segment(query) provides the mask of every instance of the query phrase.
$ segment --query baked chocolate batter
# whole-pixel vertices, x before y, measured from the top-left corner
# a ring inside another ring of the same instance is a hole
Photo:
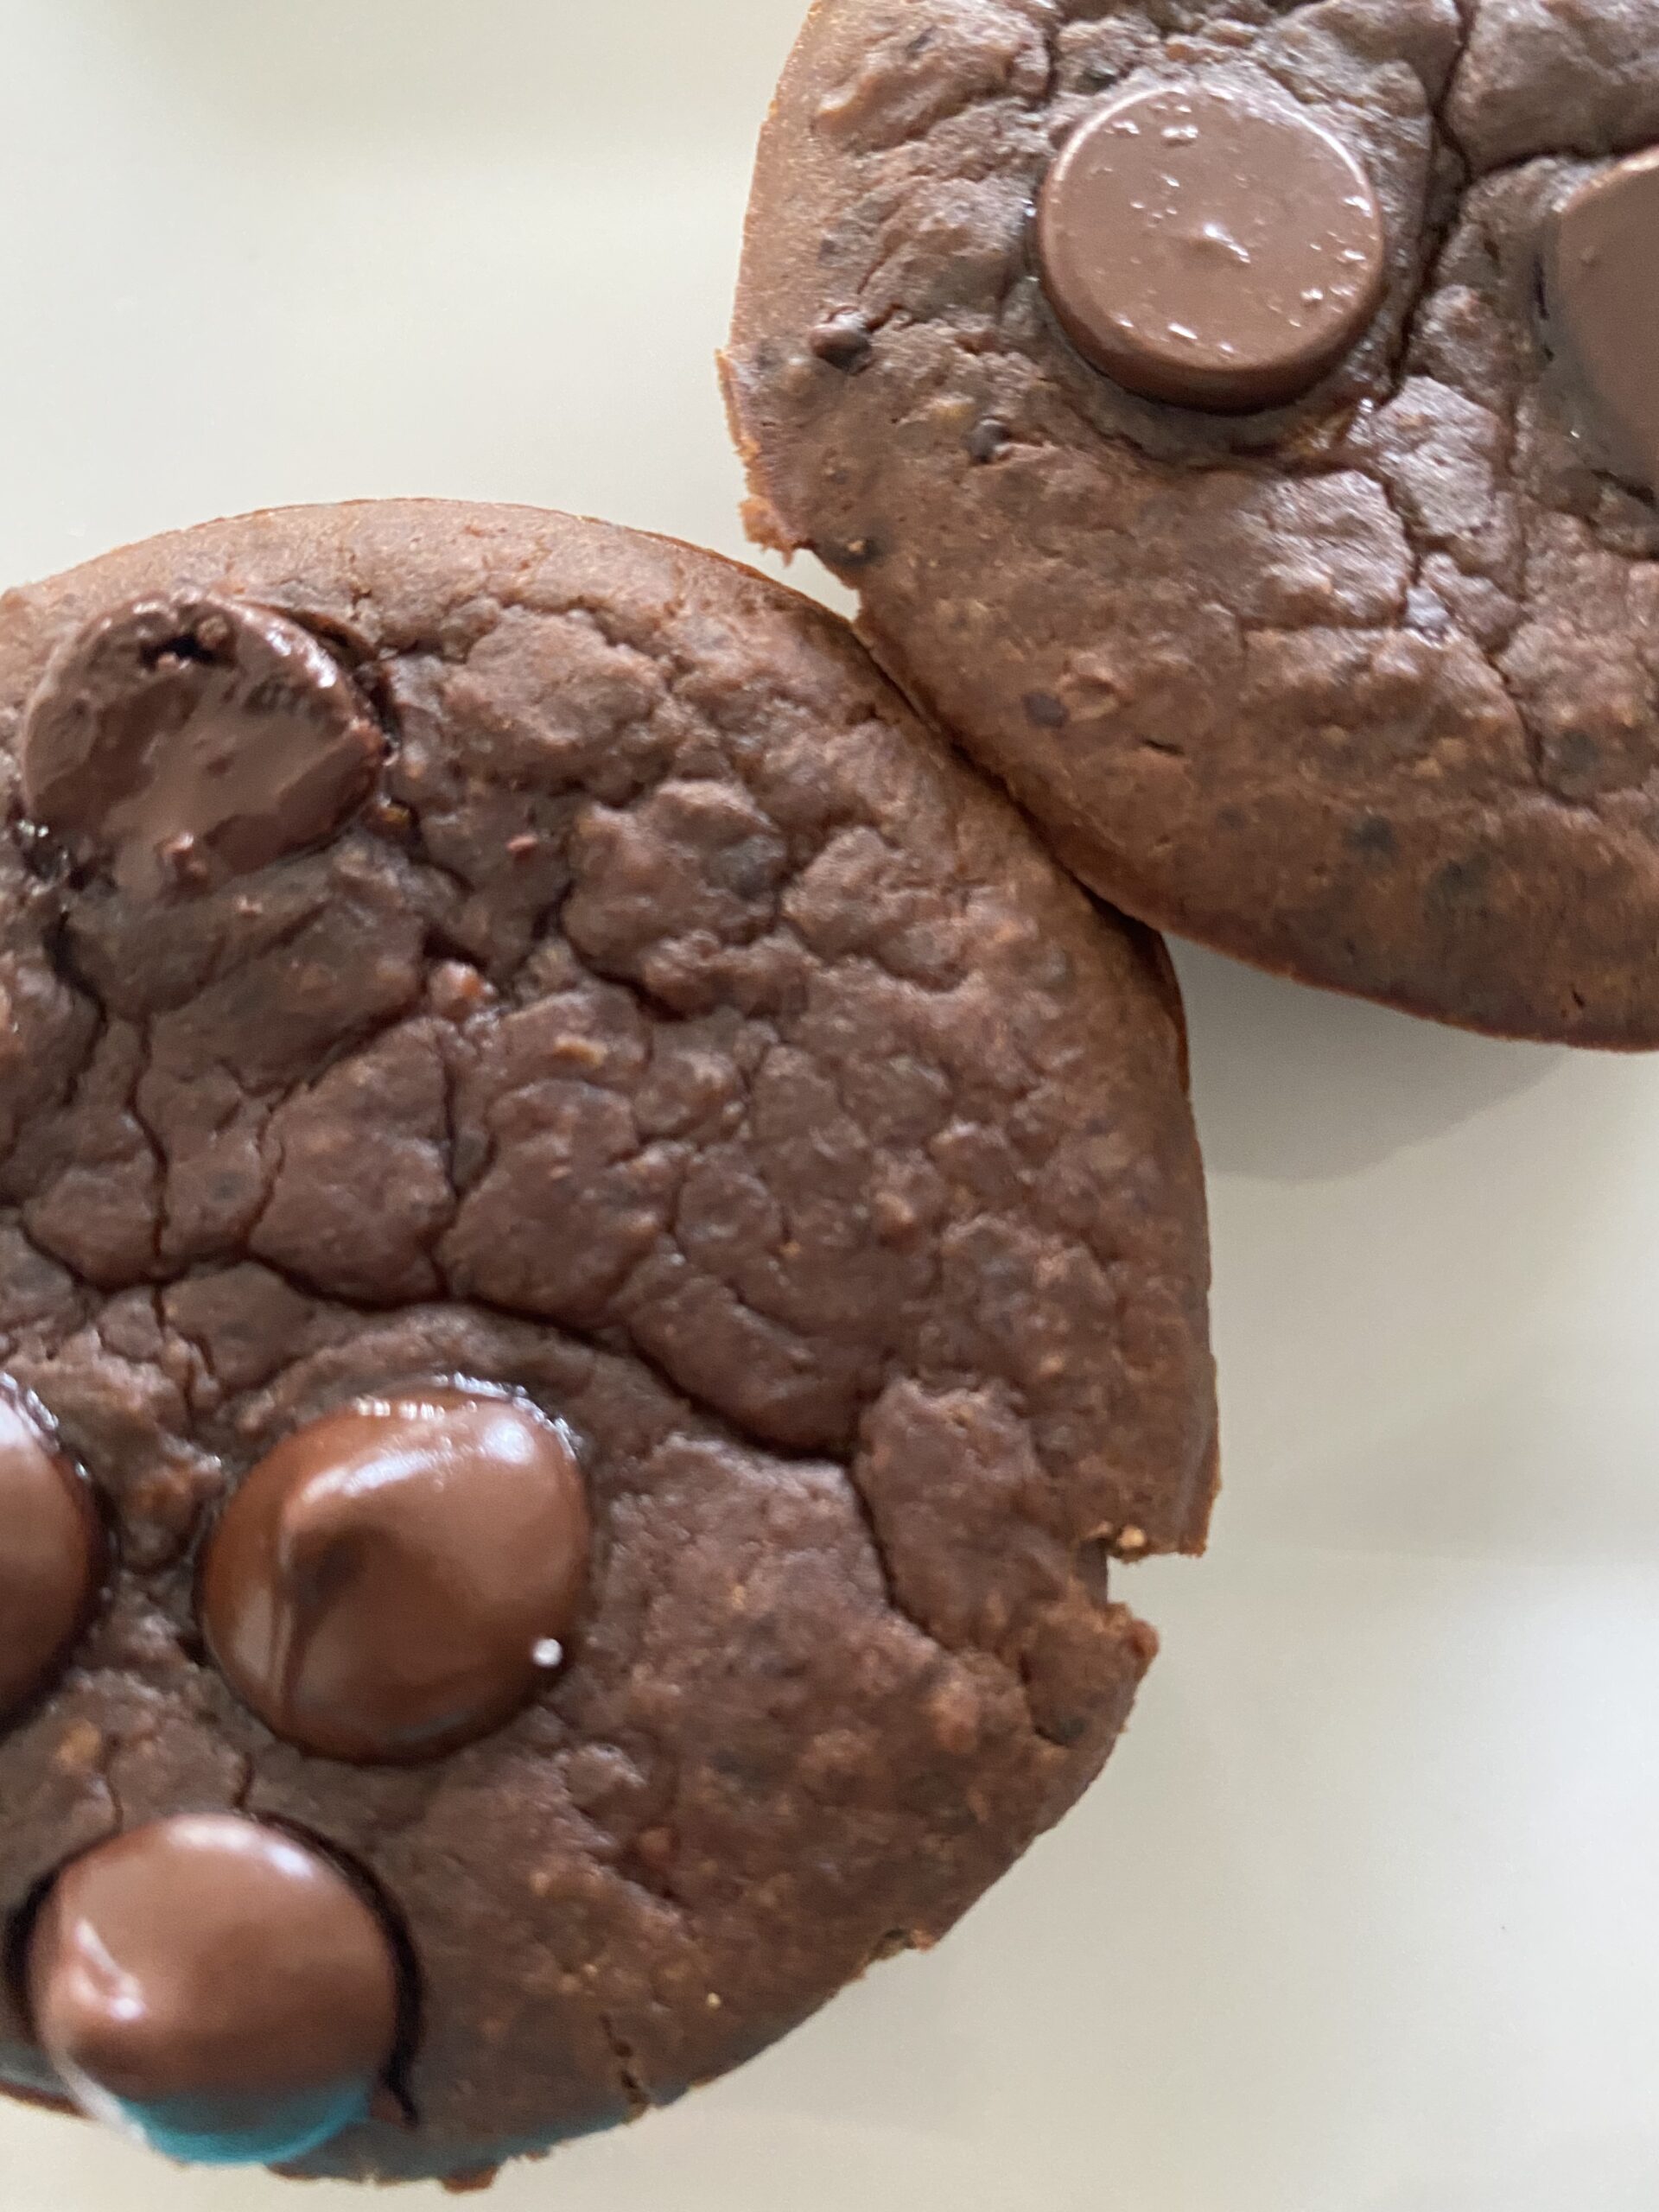
[[[13,1968],[0,1993],[0,2081],[22,2095],[64,2096],[194,2158],[278,2158],[304,2175],[466,2179],[568,2135],[626,2120],[745,2059],[894,1948],[932,1942],[1099,1770],[1154,1646],[1111,1587],[1114,1558],[1201,1547],[1216,1475],[1204,1214],[1176,991],[1157,941],[1093,906],[1039,849],[1014,810],[927,734],[834,618],[709,556],[533,512],[414,504],[258,516],[142,545],[0,603],[0,990],[11,1014],[0,1070],[0,1892]]]
[[[1027,808],[1065,863],[1116,906],[1279,972],[1485,1031],[1598,1046],[1659,1046],[1659,39],[1649,0],[817,0],[763,137],[727,377],[760,541],[813,550],[861,595],[862,628],[883,663]]]

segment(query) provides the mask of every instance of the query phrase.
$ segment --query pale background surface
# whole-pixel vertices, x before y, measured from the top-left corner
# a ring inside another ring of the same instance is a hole
[[[1132,1734],[1100,1790],[932,1958],[888,1966],[780,2050],[671,2113],[506,2178],[492,2203],[506,2212],[1653,2212],[1659,2183],[1659,1067],[1491,1046],[1293,990],[1198,955],[1187,957],[1200,1109],[1212,1163],[1229,1486],[1210,1563],[1147,1566],[1123,1583],[1167,1640]],[[753,133],[803,8],[779,0],[0,0],[0,575],[20,581],[149,531],[262,503],[418,492],[547,501],[741,550],[711,360],[728,303]],[[346,2212],[352,2193],[173,2171],[79,2127],[8,2110],[0,2118],[0,2203],[15,2212]]]

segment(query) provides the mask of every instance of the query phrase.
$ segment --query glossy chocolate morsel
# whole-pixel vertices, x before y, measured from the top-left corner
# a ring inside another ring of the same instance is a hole
[[[1545,234],[1542,261],[1544,303],[1550,342],[1576,386],[1583,424],[1612,468],[1649,493],[1659,489],[1659,149],[1654,147],[1592,176],[1570,194],[1555,212]]]
[[[96,1602],[106,1565],[105,1540],[89,1485],[60,1451],[41,1410],[11,1384],[0,1377],[0,1725],[11,1719],[49,1685],[66,1662]]]
[[[46,1898],[29,1940],[26,1976],[35,2032],[66,2085],[86,2110],[176,2157],[203,2164],[263,2164],[301,2156],[364,2115],[394,2055],[402,1995],[397,1951],[375,1909],[336,1866],[285,1833],[235,1815],[172,1818],[114,1839],[68,1866]]]
[[[104,865],[122,889],[142,898],[206,891],[329,837],[368,794],[385,747],[381,731],[359,690],[332,654],[303,627],[273,610],[191,593],[129,602],[99,616],[72,639],[49,667],[27,711],[21,743],[25,804],[31,819],[56,836],[81,866]]]
[[[200,1588],[203,1627],[214,1656],[232,1687],[278,1736],[320,1755],[363,1763],[416,1761],[482,1736],[512,1716],[560,1660],[584,1589],[591,1530],[583,1477],[569,1432],[517,1397],[443,1385],[358,1402],[296,1431],[254,1469],[226,1508],[207,1548]]]
[[[1386,275],[1386,237],[1377,193],[1353,154],[1319,123],[1292,108],[1262,105],[1218,86],[1162,86],[1108,102],[1084,119],[1053,163],[1040,197],[1037,238],[1042,279],[1058,318],[1081,353],[1117,382],[1144,397],[1216,412],[1246,412],[1286,404],[1307,392],[1356,342],[1381,305]]]

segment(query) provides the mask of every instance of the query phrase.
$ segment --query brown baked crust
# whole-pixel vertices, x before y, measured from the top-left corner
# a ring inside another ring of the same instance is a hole
[[[762,142],[727,385],[753,486],[752,531],[782,549],[810,546],[861,594],[864,630],[886,665],[1015,791],[1083,879],[1125,910],[1273,969],[1478,1029],[1597,1046],[1659,1046],[1659,567],[1655,506],[1599,470],[1542,349],[1535,308],[1535,245],[1541,215],[1599,159],[1659,140],[1659,43],[1644,0],[818,0]],[[1389,213],[1393,261],[1387,304],[1351,360],[1297,406],[1240,423],[1135,401],[1083,363],[1049,312],[1029,253],[1028,208],[1057,144],[1104,89],[1198,70],[1308,106],[1363,153]]]
[[[758,2050],[889,1947],[932,1942],[1098,1770],[1154,1646],[1105,1588],[1109,1554],[1201,1546],[1215,1476],[1205,1216],[1179,1017],[1161,947],[1090,905],[1004,803],[925,732],[834,617],[712,556],[554,515],[431,503],[263,514],[155,541],[0,601],[0,768],[15,832],[0,840],[0,1364],[40,1398],[109,1502],[122,1554],[112,1599],[64,1683],[0,1745],[0,1908],[11,1918],[66,1855],[151,1817],[226,1806],[298,1824],[359,1863],[402,1914],[423,1976],[423,2037],[406,2086],[419,2124],[377,2120],[307,2163],[310,2174],[464,2177],[566,2134],[623,2120]],[[414,1770],[342,1767],[280,1745],[228,1694],[196,1637],[191,1554],[213,1504],[293,1425],[364,1390],[435,1373],[518,1385],[571,1424],[585,1447],[596,1528],[592,1600],[568,1668],[531,1709],[485,1742]],[[137,594],[192,588],[279,607],[353,659],[396,741],[381,801],[328,847],[172,906],[67,882],[16,830],[17,726],[51,653],[91,615]],[[16,2015],[0,2012],[0,2072],[23,2094],[53,2088]]]

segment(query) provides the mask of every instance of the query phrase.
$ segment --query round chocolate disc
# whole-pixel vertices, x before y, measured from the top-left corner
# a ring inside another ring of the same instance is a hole
[[[1379,198],[1356,156],[1331,132],[1299,111],[1260,103],[1218,86],[1162,86],[1108,102],[1084,119],[1054,162],[1040,197],[1037,235],[1042,279],[1057,315],[1079,352],[1116,381],[1144,397],[1217,412],[1245,412],[1287,404],[1309,391],[1352,346],[1380,307],[1386,280],[1386,236]]]
[[[1545,312],[1552,342],[1578,386],[1587,425],[1614,469],[1648,491],[1659,490],[1659,147],[1618,163],[1586,181],[1558,208],[1544,236],[1543,266]]]
[[[70,641],[49,668],[27,711],[21,745],[25,805],[32,820],[57,836],[81,866],[104,865],[123,890],[144,897],[203,892],[327,838],[369,793],[383,751],[383,734],[359,689],[330,652],[303,627],[270,609],[190,593],[129,603],[100,615]]]
[[[202,1624],[212,1651],[232,1686],[278,1736],[320,1755],[362,1763],[417,1761],[480,1737],[510,1719],[560,1662],[584,1586],[591,1533],[584,1481],[569,1432],[518,1398],[444,1386],[360,1401],[296,1431],[254,1469],[227,1506],[207,1548],[200,1587]]]
[[[0,1722],[11,1718],[48,1686],[63,1667],[96,1602],[105,1564],[105,1538],[89,1485],[57,1448],[43,1417],[25,1395],[0,1378]]]
[[[400,2014],[400,1973],[395,1948],[375,1909],[336,1866],[285,1833],[234,1815],[175,1817],[119,1837],[69,1865],[46,1897],[29,1941],[26,1973],[35,2034],[67,2087],[90,2113],[137,2132],[159,2148],[199,2164],[267,2163],[301,2156],[365,2114],[394,2054]]]

